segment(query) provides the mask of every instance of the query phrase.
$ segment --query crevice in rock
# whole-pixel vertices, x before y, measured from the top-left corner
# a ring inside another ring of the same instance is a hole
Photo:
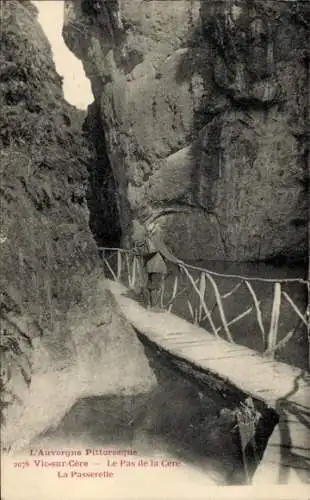
[[[88,115],[83,126],[84,132],[93,146],[94,150],[94,160],[89,168],[89,185],[87,193],[87,201],[90,214],[89,224],[96,241],[99,246],[120,246],[121,234],[121,229],[119,213],[117,203],[117,195],[118,191],[116,183],[107,153],[104,132],[101,121],[100,114],[96,101],[88,107]]]

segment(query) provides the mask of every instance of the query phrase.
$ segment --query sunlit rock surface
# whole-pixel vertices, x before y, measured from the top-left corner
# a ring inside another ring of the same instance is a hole
[[[207,1],[201,0],[142,1],[138,0],[66,0],[64,37],[69,48],[82,60],[93,89],[100,112],[108,156],[115,178],[124,244],[128,244],[132,236],[133,221],[143,223],[153,215],[164,229],[166,241],[180,257],[191,259],[253,260],[279,257],[304,258],[307,252],[307,142],[308,126],[309,4],[301,1],[282,2],[270,0]]]

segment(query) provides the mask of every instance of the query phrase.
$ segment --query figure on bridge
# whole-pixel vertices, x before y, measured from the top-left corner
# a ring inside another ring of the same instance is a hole
[[[142,256],[143,262],[143,269],[145,274],[144,293],[147,307],[157,307],[164,308],[163,301],[166,278],[168,273],[168,265],[167,267],[168,262],[179,265],[183,262],[174,256],[169,250],[164,242],[159,230],[157,227],[146,229],[144,234],[135,239],[134,247],[138,253]]]

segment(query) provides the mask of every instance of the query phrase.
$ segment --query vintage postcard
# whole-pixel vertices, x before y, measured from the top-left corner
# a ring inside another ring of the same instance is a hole
[[[309,210],[309,62],[310,2],[301,0],[0,0],[1,67],[0,72],[1,239],[1,500],[109,500],[308,499],[310,495]]]

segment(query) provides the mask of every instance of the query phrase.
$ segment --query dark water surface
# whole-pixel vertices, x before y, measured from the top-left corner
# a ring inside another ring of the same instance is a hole
[[[79,447],[92,448],[134,448],[140,458],[180,461],[181,466],[167,473],[171,482],[189,480],[204,485],[229,485],[246,483],[239,432],[236,426],[236,422],[230,412],[241,404],[239,399],[227,401],[215,390],[200,387],[158,356],[156,352],[145,347],[145,352],[158,381],[153,390],[146,394],[122,395],[118,394],[86,397],[78,400],[65,416],[57,427],[49,430],[31,443],[31,448]],[[264,447],[276,421],[268,415],[257,435],[257,443],[262,443]],[[248,454],[248,464],[253,473],[260,457]],[[148,474],[144,473],[136,478],[144,480]]]
[[[83,398],[74,405],[57,428],[34,440],[30,448],[54,449],[58,447],[133,449],[137,451],[137,457],[175,460],[180,462],[177,478],[184,481],[186,477],[203,478],[206,484],[222,485],[243,484],[245,480],[239,445],[239,438],[230,421],[221,421],[218,410],[211,400],[198,400],[186,385],[176,384],[173,393],[164,391],[159,388],[148,394],[139,394],[132,396],[101,396]],[[146,478],[142,474],[141,481]]]

